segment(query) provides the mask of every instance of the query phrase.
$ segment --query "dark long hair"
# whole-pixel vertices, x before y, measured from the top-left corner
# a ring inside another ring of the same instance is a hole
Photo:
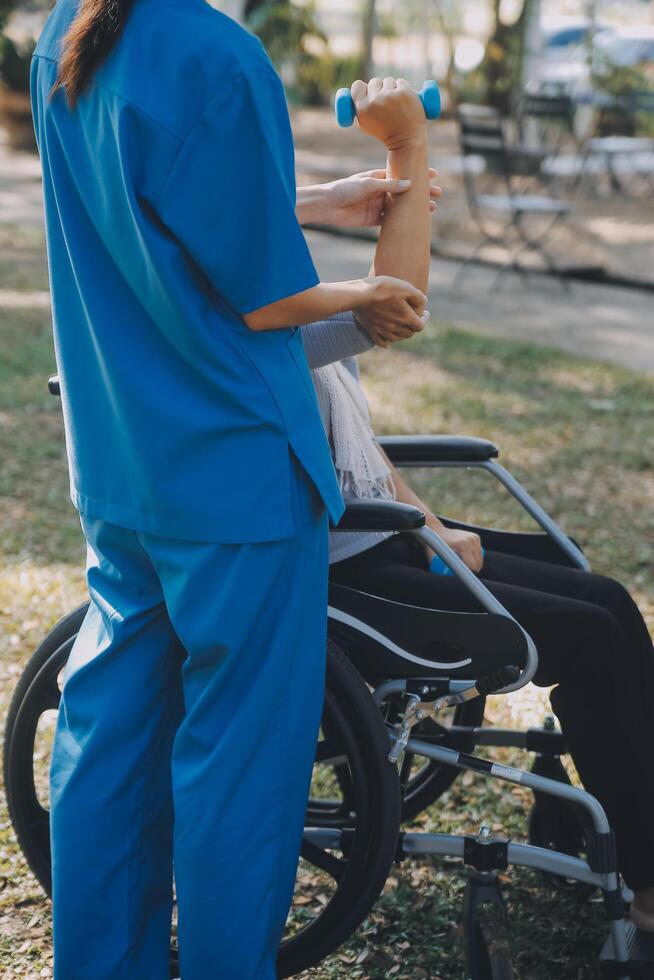
[[[94,72],[109,54],[118,40],[136,0],[80,0],[78,11],[64,38],[57,78],[51,92],[51,96],[61,87],[65,92],[68,103],[72,108],[91,82]]]

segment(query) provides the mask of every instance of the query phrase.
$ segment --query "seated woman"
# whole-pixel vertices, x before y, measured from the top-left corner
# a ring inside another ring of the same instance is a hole
[[[361,497],[392,497],[417,506],[426,513],[427,524],[449,544],[530,634],[538,647],[540,665],[534,681],[539,686],[554,685],[550,700],[585,788],[600,800],[616,833],[620,867],[626,883],[635,893],[630,915],[638,927],[654,932],[654,771],[651,763],[654,735],[654,651],[649,633],[637,606],[623,586],[608,577],[488,551],[483,557],[478,535],[446,528],[405,482],[374,439],[353,356],[330,366],[330,349],[317,323],[305,329],[305,342],[320,405],[343,492]],[[411,191],[388,202],[373,266],[375,275],[392,274],[407,280],[426,293],[429,250],[427,155],[424,116],[406,111],[407,129],[380,134],[375,106],[391,98],[410,100],[409,92],[393,93],[394,82],[388,79],[353,86],[360,127],[383,139],[389,148],[388,175],[412,179]],[[432,552],[408,533],[340,533],[331,536],[331,581],[397,601],[452,611],[479,611],[474,599],[457,578],[433,574],[428,570]],[[362,332],[360,350],[373,345]]]

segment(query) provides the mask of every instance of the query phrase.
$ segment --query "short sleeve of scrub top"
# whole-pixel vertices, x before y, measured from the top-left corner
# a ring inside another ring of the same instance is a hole
[[[271,67],[247,69],[231,78],[206,107],[183,142],[159,194],[157,209],[159,216],[197,264],[221,298],[236,312],[243,315],[316,285],[320,281],[295,213],[295,179],[293,141],[282,83]]]

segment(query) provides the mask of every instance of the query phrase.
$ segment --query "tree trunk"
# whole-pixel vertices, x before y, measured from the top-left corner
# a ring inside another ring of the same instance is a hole
[[[362,60],[361,67],[363,80],[366,81],[373,75],[373,43],[376,31],[376,0],[364,0],[364,4],[362,18]]]
[[[483,61],[480,67],[484,77],[486,90],[486,101],[506,115],[511,111],[513,99],[521,83],[522,64],[524,41],[524,27],[530,0],[524,0],[520,15],[513,24],[507,25],[500,18],[500,0],[493,0],[492,4],[494,25],[492,33],[487,43]]]

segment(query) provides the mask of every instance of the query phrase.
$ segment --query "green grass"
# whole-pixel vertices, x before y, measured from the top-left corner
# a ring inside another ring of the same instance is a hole
[[[502,460],[584,546],[595,568],[624,579],[654,627],[652,596],[654,521],[654,381],[649,377],[532,345],[493,339],[440,326],[408,348],[369,354],[361,362],[377,428],[385,432],[454,432],[484,436],[500,443]],[[77,516],[70,503],[59,402],[47,395],[46,380],[54,367],[49,313],[41,302],[47,279],[41,234],[30,230],[2,227],[0,231],[0,497],[0,706],[3,717],[15,682],[35,646],[60,615],[84,599],[82,542]],[[464,878],[457,863],[427,859],[399,864],[367,922],[341,950],[305,976],[316,978],[459,978],[463,976],[460,912]],[[532,872],[514,870],[503,877],[513,924],[513,943],[518,977],[530,980],[589,980],[597,975],[595,956],[605,926],[599,904],[561,900]],[[51,963],[50,907],[23,860],[0,801],[0,977],[46,977]],[[466,776],[415,825],[433,831],[475,830],[484,818],[497,830],[524,838],[528,798],[525,792]],[[526,527],[530,524],[485,474],[446,472],[412,475],[423,493],[439,512],[504,527]],[[544,705],[543,693],[532,691],[490,707],[492,717],[523,726],[538,720]],[[23,303],[17,303],[2,290],[21,292]]]

